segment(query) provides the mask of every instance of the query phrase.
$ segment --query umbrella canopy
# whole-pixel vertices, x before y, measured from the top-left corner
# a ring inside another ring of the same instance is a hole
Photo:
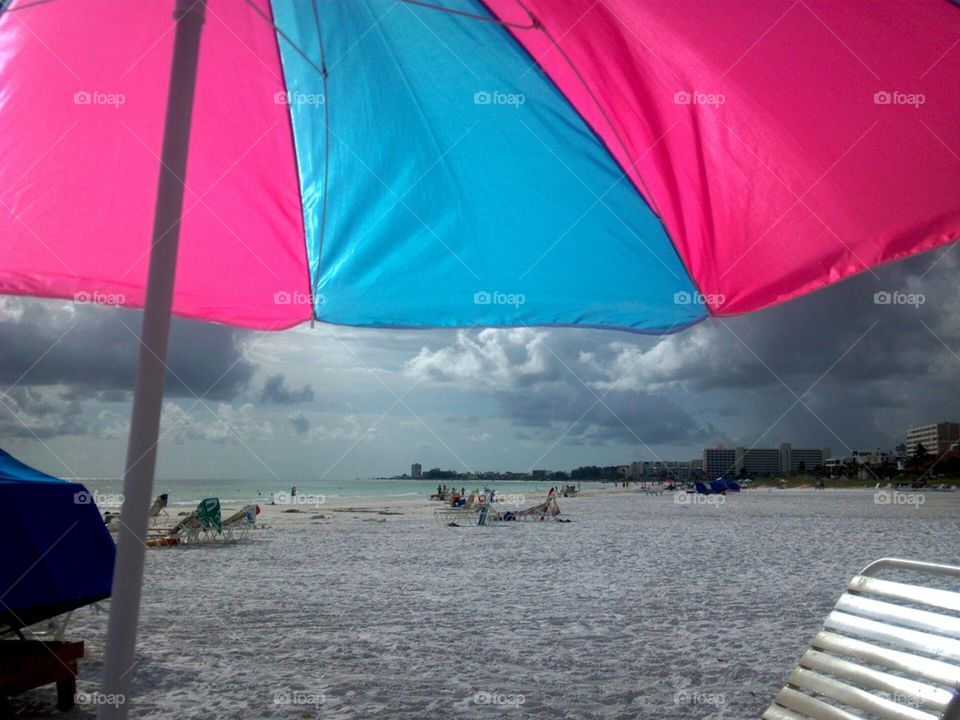
[[[585,325],[667,333],[709,316],[748,312],[787,300],[874,266],[935,247],[960,236],[960,84],[954,43],[960,8],[946,0],[817,2],[643,3],[625,0],[448,0],[432,3],[386,0],[310,3],[287,0],[209,0],[198,69],[174,310],[177,315],[272,330],[309,320],[379,326]],[[0,238],[0,291],[142,306],[172,40],[170,2],[29,3],[12,0],[0,18]]]
[[[371,326],[577,325],[666,334],[713,315],[743,313],[776,304],[883,263],[935,247],[960,237],[960,78],[954,69],[956,6],[944,0],[722,2],[609,0],[347,0],[309,3],[292,0],[175,0],[145,2],[0,0],[0,292],[146,308],[124,487],[126,499],[115,576],[120,579],[108,630],[103,689],[128,698],[171,306],[177,315],[259,329],[281,329],[309,320]],[[101,717],[126,717],[125,706],[99,709]]]
[[[0,542],[6,550],[0,555],[0,624],[20,628],[110,596],[115,547],[91,495],[83,485],[54,478],[24,464],[0,449],[0,505],[3,509],[3,520],[0,524]]]

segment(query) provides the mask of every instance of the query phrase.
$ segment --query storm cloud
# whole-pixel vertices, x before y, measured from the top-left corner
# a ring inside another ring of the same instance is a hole
[[[138,356],[141,315],[139,311],[15,299],[1,299],[0,312],[0,382],[8,386],[23,384],[34,386],[67,385],[75,397],[100,395],[101,400],[122,400],[134,384]],[[220,325],[201,323],[173,318],[165,390],[168,397],[200,396],[213,400],[230,400],[245,390],[256,368],[244,358],[239,340],[243,332]]]
[[[952,247],[880,269],[774,308],[742,317],[712,318],[689,330],[659,339],[596,331],[526,329],[461,331],[452,344],[425,348],[407,364],[406,373],[427,383],[462,388],[495,398],[505,416],[518,426],[551,429],[574,422],[564,439],[569,442],[633,442],[641,445],[702,445],[722,441],[763,445],[789,441],[830,446],[843,453],[855,447],[893,446],[908,425],[960,417],[960,300],[955,279],[960,271],[960,253]]]
[[[260,394],[260,402],[265,403],[283,404],[288,405],[314,401],[314,392],[311,384],[306,384],[298,390],[291,389],[286,386],[286,379],[284,375],[279,374],[268,377]]]

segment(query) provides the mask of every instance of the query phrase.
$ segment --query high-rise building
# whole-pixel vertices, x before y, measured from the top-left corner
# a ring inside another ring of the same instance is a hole
[[[411,467],[411,478],[416,479],[420,479],[422,475],[422,466],[418,463],[414,463]]]
[[[783,443],[780,447],[781,465],[780,472],[784,473],[799,472],[813,472],[817,467],[824,468],[831,455],[830,448],[805,449],[793,447],[788,443]]]
[[[729,448],[718,447],[716,448],[704,448],[703,453],[702,468],[705,474],[708,479],[714,479],[725,475],[729,476],[736,475],[740,469],[737,466],[737,453],[735,449]]]
[[[781,452],[777,449],[753,448],[745,449],[737,447],[737,472],[745,471],[748,476],[767,476],[776,475],[782,473],[781,462]]]
[[[906,433],[906,453],[908,457],[914,456],[918,444],[922,444],[927,452],[938,456],[950,450],[951,445],[960,442],[960,422],[940,422],[908,429]]]
[[[738,476],[744,474],[751,476],[769,476],[794,472],[813,472],[816,468],[825,466],[826,461],[830,456],[830,448],[814,449],[793,448],[790,443],[783,443],[777,448],[721,448],[706,448],[703,452],[703,469],[708,479],[723,476]]]

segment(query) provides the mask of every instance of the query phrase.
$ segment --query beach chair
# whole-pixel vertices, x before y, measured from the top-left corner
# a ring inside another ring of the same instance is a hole
[[[220,502],[218,498],[208,498],[201,501],[195,510],[181,520],[178,524],[168,531],[168,536],[177,539],[181,543],[195,543],[204,540],[211,540],[222,533]]]
[[[532,521],[541,522],[548,519],[556,519],[560,514],[560,507],[552,488],[548,493],[546,501],[523,510],[502,512],[490,519],[501,521]]]
[[[899,559],[881,559],[869,565],[853,579],[794,670],[772,704],[762,715],[763,720],[858,720],[866,718],[885,720],[960,720],[960,592],[932,587],[931,578],[960,579],[960,567]],[[898,580],[878,578],[878,574],[894,571]],[[901,576],[923,578],[923,582],[903,582]]]
[[[156,526],[159,519],[160,515],[168,516],[166,509],[168,502],[168,493],[161,493],[155,500],[151,506],[149,512],[150,527]]]
[[[168,494],[164,493],[157,496],[150,508],[148,513],[149,523],[149,527],[152,529],[156,528],[161,515],[168,516],[166,509],[168,502]],[[104,521],[108,528],[112,532],[118,532],[121,522],[121,514],[117,512],[112,512],[108,510],[104,515]]]
[[[222,529],[225,539],[229,541],[237,540],[238,541],[243,539],[248,529],[254,526],[256,522],[257,507],[251,504],[245,506],[240,510],[227,518],[222,522]]]

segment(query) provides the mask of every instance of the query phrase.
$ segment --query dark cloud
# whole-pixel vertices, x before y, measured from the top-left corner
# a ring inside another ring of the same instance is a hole
[[[568,425],[564,442],[599,444],[608,442],[695,447],[719,441],[768,446],[784,441],[815,446],[828,446],[841,453],[857,447],[893,447],[909,425],[960,417],[960,299],[955,278],[960,274],[960,253],[952,246],[865,274],[776,307],[741,317],[715,318],[665,339],[579,330],[491,330],[461,333],[449,343],[424,349],[407,365],[407,372],[422,381],[495,397],[503,416],[519,427],[542,430],[544,437]]]
[[[0,299],[0,437],[37,438],[106,433],[121,436],[126,422],[93,411],[86,417],[86,406],[130,402],[136,373],[141,313],[135,311],[23,299]],[[257,366],[244,358],[240,341],[243,333],[226,327],[174,319],[171,332],[165,393],[167,398],[198,396],[210,401],[230,401],[245,391]]]
[[[298,390],[287,388],[285,376],[281,374],[268,376],[259,398],[261,403],[284,404],[296,404],[314,401],[314,392],[311,384],[306,384]]]
[[[311,424],[310,420],[301,412],[297,412],[288,416],[288,420],[291,425],[298,434],[305,434],[310,430]]]
[[[141,312],[45,301],[7,299],[0,315],[0,384],[38,386],[66,385],[72,399],[96,398],[103,402],[124,401],[134,384],[139,345]],[[172,326],[165,393],[169,397],[198,395],[211,400],[230,400],[245,390],[256,368],[244,358],[239,342],[243,332],[224,326],[175,319]]]
[[[538,441],[552,441],[563,435],[563,441],[571,444],[604,445],[612,443],[622,443],[643,446],[664,445],[711,444],[725,439],[712,425],[697,419],[688,411],[666,396],[633,390],[629,391],[594,392],[575,381],[539,388],[536,393],[517,392],[501,395],[499,399],[512,422],[527,429],[539,429]]]
[[[65,401],[52,399],[46,394],[34,388],[19,386],[0,394],[0,438],[32,438],[41,440],[61,436],[87,434],[90,425],[83,419],[83,411],[80,401],[76,398]]]
[[[605,373],[584,355],[586,335],[610,342],[611,334],[552,332],[540,329],[515,329],[460,333],[454,344],[435,350],[425,349],[409,363],[407,370],[412,376],[427,382],[447,384],[495,397],[503,415],[526,436],[548,443],[560,440],[568,444],[604,445],[609,443],[678,444],[712,441],[718,434],[713,427],[698,420],[665,394],[649,392],[641,388],[602,387]]]

